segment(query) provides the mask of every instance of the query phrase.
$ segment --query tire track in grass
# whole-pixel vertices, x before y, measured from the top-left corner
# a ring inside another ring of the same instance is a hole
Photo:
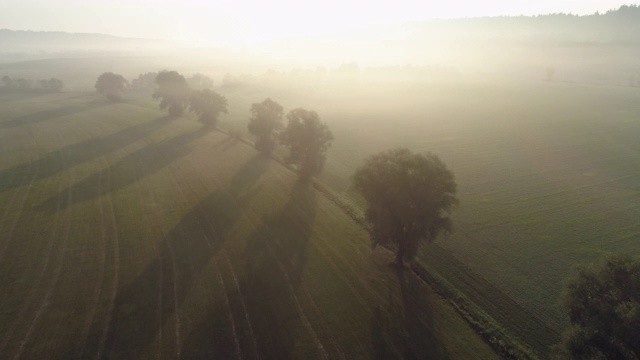
[[[218,277],[218,281],[220,284],[222,289],[225,306],[227,310],[227,314],[231,325],[231,329],[233,334],[235,351],[236,355],[236,359],[242,359],[242,354],[238,335],[234,317],[232,312],[230,303],[224,280],[221,273],[219,265],[216,259],[213,260],[215,266]],[[207,239],[207,244],[209,244],[209,239],[205,236]]]
[[[272,234],[273,242],[284,255],[278,258],[280,265],[284,261],[288,262],[291,268],[295,268],[295,264],[291,260],[291,258],[286,256],[286,249],[284,244],[279,239],[279,237]],[[303,294],[307,297],[319,319],[322,319],[320,310],[308,289],[305,282],[300,279],[300,283],[302,288]],[[345,359],[344,354],[335,338],[334,333],[329,328],[328,324],[324,321],[321,320],[326,332],[330,337],[333,347],[337,352],[341,359]],[[310,229],[306,230],[304,225],[300,222],[305,222],[311,225],[311,221],[306,221],[309,219],[304,219],[299,216],[288,216],[289,221],[302,232],[313,231]],[[281,270],[286,271],[286,269],[281,266]],[[287,270],[287,278],[289,272]],[[304,209],[299,211],[304,212]],[[272,253],[275,253],[272,248]],[[284,257],[284,260],[280,259]]]
[[[225,250],[221,248],[221,254],[226,255],[225,259],[232,276],[233,282],[232,286],[237,293],[240,300],[243,311],[243,318],[249,330],[249,335],[252,345],[253,359],[261,359],[257,350],[257,345],[254,331],[250,321],[249,316],[244,299],[240,290],[236,274],[229,260]],[[223,291],[225,306],[227,310],[228,317],[231,325],[234,338],[234,344],[236,352],[236,359],[243,359],[236,323],[229,299],[229,294],[223,278],[218,260],[214,256],[213,261]],[[176,186],[183,197],[188,201],[189,198],[186,193],[183,184],[175,177],[176,171],[172,171],[173,179]],[[212,256],[216,254],[211,240],[207,235],[203,228],[201,228],[202,235],[210,251]],[[186,186],[189,190],[189,194],[197,194],[188,182]],[[213,227],[205,216],[203,220],[211,229]],[[181,174],[181,171],[176,172]]]
[[[333,262],[329,256],[325,256],[330,266],[334,269],[340,280],[344,282],[364,307],[368,309],[370,306],[353,286],[340,269],[338,265]],[[345,358],[344,354],[327,323],[323,322],[324,327],[330,336],[336,351],[338,351],[341,358]],[[313,306],[317,314],[321,314],[317,305],[303,281],[302,283],[304,292],[308,297]],[[288,216],[289,221],[303,231],[304,227],[299,221],[296,221],[297,217]],[[370,289],[370,286],[357,275],[356,271],[352,269],[352,271],[361,282],[365,289]],[[286,184],[286,177],[281,174],[277,174],[278,181]],[[286,169],[292,171],[278,159],[271,158],[277,163],[281,165]],[[275,239],[280,249],[284,249],[283,245],[277,240],[277,237],[272,234],[271,238]],[[316,244],[309,242],[314,248],[324,255],[324,251],[319,248]],[[249,221],[254,229],[259,229],[254,222],[245,216],[246,220]],[[376,292],[371,291],[369,292],[382,300],[384,299]],[[342,254],[334,249],[335,254],[343,260]],[[365,352],[362,344],[358,341],[358,346]],[[397,354],[401,354],[397,350],[393,343],[394,350]],[[327,246],[333,250],[327,241],[324,241]],[[352,268],[346,260],[342,261]],[[314,186],[310,191],[317,191]],[[322,192],[318,192],[322,196]],[[301,219],[304,221],[309,219]],[[373,317],[373,309],[371,313]],[[306,221],[310,224],[312,222]]]
[[[249,335],[251,339],[252,350],[254,359],[260,359],[255,333],[249,317],[249,315],[239,283],[231,262],[228,255],[223,248],[221,252],[225,255],[225,257],[227,266],[232,276],[234,289],[237,293],[242,307],[244,316],[244,320],[249,330]]]
[[[304,326],[307,330],[312,336],[317,349],[321,356],[325,359],[329,359],[328,353],[324,346],[320,340],[316,332],[311,325],[302,307],[296,294],[289,275],[271,246],[267,242],[267,247],[269,251],[276,261],[276,264],[284,277],[284,279],[290,293],[291,293],[294,304]]]
[[[102,290],[105,285],[106,270],[107,236],[104,211],[102,198],[98,202],[99,217],[101,236],[101,255],[99,261],[100,274],[99,276],[100,280],[97,285],[94,292],[92,301],[93,305],[87,317],[82,337],[84,340],[79,351],[79,358],[84,358],[84,352],[87,344],[88,336],[95,321],[97,309],[99,307]],[[98,188],[100,189],[102,185],[103,174],[102,170],[98,177]]]
[[[303,325],[311,336],[315,345],[316,349],[323,359],[329,359],[329,355],[326,349],[320,340],[318,335],[312,326],[301,305],[300,304],[298,297],[292,284],[293,284],[289,275],[282,263],[270,244],[267,237],[261,235],[263,244],[266,244],[265,248],[269,251],[275,264],[278,268],[283,277],[284,282],[286,285],[296,310]],[[255,229],[259,229],[253,222],[244,215],[247,220],[252,223],[252,227]],[[275,236],[271,236],[270,238],[275,238]]]
[[[13,191],[13,192],[9,201],[5,203],[6,208],[2,217],[0,220],[0,229],[5,233],[7,232],[3,230],[8,220],[8,215],[12,212],[12,208],[20,194],[20,191]],[[34,161],[29,161],[28,167],[23,174],[13,174],[12,179],[21,175],[20,183],[25,181],[22,179],[27,179],[32,172]],[[31,185],[37,175],[37,172],[32,175],[32,179],[26,183],[28,183],[27,190],[31,188],[30,184]]]
[[[100,359],[104,350],[110,326],[115,304],[116,297],[118,292],[120,271],[120,260],[119,237],[116,216],[113,204],[113,198],[111,193],[105,196],[107,197],[107,209],[110,216],[111,233],[113,234],[113,281],[109,297],[109,301],[106,314],[106,320],[105,325],[102,331],[101,337],[97,352],[96,359]],[[107,181],[106,185],[108,189],[111,182],[111,174],[107,174]]]
[[[17,317],[9,327],[6,337],[0,345],[0,354],[4,353],[4,350],[15,333],[16,327],[23,323],[23,318],[27,316],[28,310],[36,300],[36,296],[46,274],[50,264],[55,241],[59,228],[61,213],[59,210],[64,198],[60,196],[54,216],[53,224],[46,247],[42,268],[24,303],[24,304]],[[58,191],[62,191],[64,182],[60,181],[58,185]]]
[[[243,358],[242,346],[240,344],[240,337],[238,333],[238,326],[231,307],[231,302],[229,298],[230,291],[222,276],[221,268],[218,260],[213,257],[213,264],[217,274],[218,281],[220,284],[223,294],[224,304],[229,322],[231,326],[231,331],[233,335],[235,358],[239,360]],[[185,190],[185,186],[188,190],[189,194],[196,194],[196,191],[187,183],[186,185],[179,181],[176,176],[177,173],[182,173],[181,169],[177,169],[177,165],[173,165],[177,170],[171,171],[173,182],[181,195],[188,203],[191,203],[190,198]],[[215,255],[213,243],[204,230],[204,228],[201,228],[201,233],[212,256]],[[251,339],[255,344],[255,339],[253,335],[253,330],[250,323],[248,325],[250,329]],[[259,359],[255,345],[254,350],[255,355],[253,358]],[[211,225],[207,218],[201,219],[211,227]],[[174,299],[177,305],[177,292]],[[174,285],[177,284],[177,277],[174,281]],[[248,319],[248,318],[245,313],[245,318]],[[175,311],[177,313],[177,307]],[[235,272],[233,276],[235,277]]]
[[[260,359],[255,333],[253,328],[242,292],[241,292],[237,276],[226,251],[223,246],[220,250],[220,255],[224,257],[228,268],[231,274],[233,281],[231,285],[232,290],[227,290],[228,288],[223,279],[220,265],[217,259],[213,258],[214,265],[224,294],[224,299],[226,311],[231,325],[234,338],[234,345],[236,349],[236,358],[243,359],[243,348],[240,344],[240,338],[238,334],[238,329],[229,298],[230,291],[235,291],[232,296],[237,294],[237,298],[239,299],[243,314],[242,319],[248,330],[251,344],[251,359]],[[182,184],[176,177],[175,173],[182,173],[182,171],[172,171],[173,179],[176,186],[183,197],[188,201],[189,198],[185,190],[185,186],[189,190],[189,194],[197,194],[190,183]],[[215,251],[212,240],[209,238],[203,228],[201,228],[201,233],[212,256],[215,255]],[[215,228],[210,222],[208,217],[202,217],[200,220],[210,228]],[[205,192],[210,191],[203,181],[201,182]],[[201,176],[198,178],[203,178],[201,169],[199,167],[198,172]],[[240,206],[240,202],[236,201],[237,205]],[[196,201],[198,200],[196,195]]]
[[[21,214],[27,199],[32,189],[40,169],[36,168],[33,173],[23,196],[16,211],[11,211],[17,214],[9,230],[1,232],[6,235],[6,240],[2,244],[0,250],[0,261],[1,263],[11,242],[13,234],[18,223],[21,218]],[[14,202],[18,197],[18,192],[16,191],[12,197],[10,204],[7,208],[3,217],[3,223],[0,228],[4,228],[5,222],[8,217],[9,212],[12,207]],[[29,132],[34,142],[39,149],[41,147],[29,126]],[[33,161],[29,161],[29,172],[33,166]],[[25,178],[28,177],[25,173]],[[57,190],[60,191],[61,187]]]
[[[36,171],[34,171],[28,186],[23,195],[16,210],[13,210],[12,207],[16,200],[19,198],[18,191],[15,192],[12,197],[3,216],[3,224],[0,227],[0,229],[4,228],[5,223],[9,220],[4,220],[9,218],[8,214],[11,212],[16,214],[14,219],[11,225],[7,231],[3,230],[2,229],[2,233],[5,234],[5,241],[3,241],[2,246],[0,250],[0,263],[3,260],[7,250],[13,238],[13,234],[20,220],[23,209],[27,199],[32,189],[38,172],[36,168]]]
[[[179,310],[179,304],[178,299],[176,261],[175,253],[173,247],[170,242],[165,241],[165,245],[168,249],[171,262],[172,287],[173,301],[174,323],[174,334],[176,353],[176,359],[180,358],[181,347],[180,330],[181,324]],[[163,229],[163,238],[167,239],[166,234]]]
[[[173,310],[174,318],[174,336],[175,358],[179,359],[181,355],[181,323],[180,319],[177,284],[176,259],[174,250],[170,242],[166,231],[162,226],[160,228],[162,239],[160,246],[166,248],[168,252],[171,261],[170,266],[172,285]],[[159,351],[162,353],[163,324],[164,310],[163,306],[164,302],[163,296],[164,292],[164,281],[165,257],[163,254],[166,252],[160,248],[158,253],[159,269],[158,324]],[[145,187],[153,204],[157,203],[155,194],[152,190],[148,181],[144,181]],[[148,216],[145,216],[148,222]]]
[[[70,230],[72,222],[72,207],[68,207],[65,211],[66,219],[65,225],[62,234],[62,241],[60,253],[60,259],[57,266],[53,272],[53,277],[47,290],[34,317],[31,321],[26,334],[25,334],[20,342],[20,346],[17,353],[13,357],[14,360],[19,359],[28,343],[31,339],[31,336],[42,315],[49,305],[51,297],[57,285],[63,267]],[[67,192],[67,201],[72,201],[72,191],[70,188]],[[76,175],[75,170],[72,170],[70,182],[74,182]]]
[[[162,352],[162,347],[164,334],[163,329],[163,307],[164,303],[163,299],[164,291],[164,273],[165,265],[164,252],[162,248],[167,235],[165,230],[161,225],[159,228],[162,241],[157,247],[158,259],[158,265],[157,284],[158,288],[157,309],[157,322],[158,326],[157,333],[157,352],[159,357]],[[147,194],[146,194],[145,198],[150,199],[150,203],[157,204],[155,194],[152,190],[148,181],[144,181],[144,188]],[[147,229],[149,229],[149,224],[156,223],[156,216],[151,216],[148,211],[144,210],[143,215]],[[139,177],[139,167],[136,167],[136,177]]]

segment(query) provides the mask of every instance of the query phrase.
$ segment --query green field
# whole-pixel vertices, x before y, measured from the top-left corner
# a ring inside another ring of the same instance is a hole
[[[636,253],[640,249],[640,90],[636,88],[559,83],[515,81],[475,82],[470,81],[457,84],[400,86],[380,88],[360,87],[330,96],[305,98],[300,104],[318,104],[317,108],[337,136],[321,181],[343,196],[343,200],[362,207],[362,201],[351,192],[349,178],[364,157],[376,152],[399,146],[437,153],[457,176],[461,204],[454,215],[456,231],[453,235],[425,248],[418,261],[432,273],[437,273],[516,336],[545,357],[566,324],[557,304],[564,280],[573,264],[593,261],[608,253],[619,252]]]
[[[270,159],[262,158],[249,146],[218,131],[205,130],[191,118],[170,119],[151,106],[149,101],[132,99],[114,104],[86,92],[42,95],[0,94],[0,295],[0,357],[8,359],[79,358],[146,359],[169,358],[262,358],[341,359],[370,358],[496,359],[496,355],[456,313],[450,305],[410,272],[395,272],[387,266],[393,255],[382,248],[371,252],[367,234],[328,199],[308,185],[297,184],[295,174]],[[329,169],[336,169],[345,152],[344,142],[337,142]]]
[[[545,359],[567,324],[557,305],[564,279],[574,264],[594,261],[611,252],[637,253],[640,246],[640,88],[597,84],[590,78],[551,82],[511,76],[470,76],[434,81],[369,79],[363,76],[346,81],[291,78],[284,83],[271,83],[263,79],[236,88],[216,87],[229,101],[229,114],[222,117],[221,128],[246,131],[250,105],[270,97],[288,109],[302,107],[318,111],[336,135],[321,182],[343,202],[362,210],[364,204],[350,189],[350,175],[366,156],[398,146],[437,153],[458,178],[460,206],[454,213],[455,233],[424,248],[416,263],[447,286]],[[244,266],[252,234],[234,235],[237,227],[259,229],[263,225],[286,227],[271,219],[293,199],[303,201],[292,174],[274,163],[239,190],[228,184],[256,154],[244,143],[233,143],[218,132],[205,133],[190,119],[170,120],[155,110],[156,104],[145,94],[128,94],[124,103],[112,105],[93,95],[72,92],[58,95],[1,94],[0,199],[3,210],[0,266],[11,287],[2,291],[21,295],[6,299],[9,319],[32,314],[34,305],[24,301],[34,280],[50,273],[60,254],[45,256],[63,234],[70,233],[69,239],[87,238],[106,252],[82,260],[89,264],[103,262],[98,273],[109,274],[111,235],[95,237],[95,228],[123,231],[122,239],[145,239],[139,264],[114,285],[101,274],[101,287],[90,295],[100,300],[109,287],[138,286],[141,271],[163,274],[154,291],[167,291],[172,267],[165,264],[176,256],[171,245],[176,227],[199,203],[203,212],[221,212],[233,225],[223,225],[224,248],[235,269],[239,289],[254,288],[241,280],[252,273]],[[399,282],[387,272],[379,249],[370,254],[367,236],[319,193],[313,191],[317,209],[322,209],[349,229],[318,228],[320,210],[309,216],[319,239],[325,239],[331,251],[319,247],[320,259],[331,259],[331,270],[352,292],[368,294],[357,301],[378,305],[379,285],[368,273],[386,274],[385,287]],[[72,87],[87,88],[106,66],[133,73],[174,67],[171,59],[155,60],[148,64],[141,58],[125,66],[122,59],[58,60],[4,65],[0,69],[13,76],[50,77],[61,71],[73,78]],[[624,83],[626,63],[618,67],[588,63],[576,74],[601,74],[602,84]],[[222,210],[237,202],[211,194],[238,193],[241,199],[248,188],[259,193],[237,212]],[[385,340],[399,352],[406,352],[407,338],[398,322],[381,334],[400,334]],[[325,295],[312,293],[335,280],[323,278],[308,286],[316,313]],[[399,318],[386,308],[365,310],[375,318]],[[311,256],[304,271],[305,285],[315,271],[325,277],[327,270],[313,270]],[[112,205],[120,217],[96,222],[96,213],[109,213]],[[191,66],[188,71],[200,71],[221,77],[220,69]],[[370,342],[357,354],[369,358],[374,350]],[[110,327],[102,338],[106,349],[113,342]],[[466,346],[445,345],[450,356]],[[349,335],[371,326],[371,319],[357,331],[335,330]],[[134,308],[115,298],[112,307]],[[437,332],[447,345],[452,332]],[[161,343],[158,333],[141,335]],[[238,235],[236,253],[227,248]],[[280,180],[268,180],[271,173],[281,173]],[[353,256],[364,262],[352,268]],[[72,249],[77,240],[70,240],[64,249]],[[74,219],[65,231],[64,218]],[[224,273],[220,274],[227,290],[229,286]],[[172,303],[160,299],[160,308]],[[345,241],[354,247],[338,248]],[[32,258],[26,255],[35,252],[43,256]],[[154,321],[164,324],[168,315]],[[134,254],[122,246],[120,253]],[[45,296],[34,291],[32,298]],[[618,56],[613,53],[603,64]],[[135,206],[125,205],[134,198]],[[214,258],[223,251],[213,250]],[[353,353],[342,350],[347,358]]]
[[[437,153],[457,176],[461,205],[454,214],[455,233],[425,248],[417,263],[441,277],[519,339],[530,346],[542,357],[548,356],[550,346],[558,342],[566,323],[558,304],[564,280],[573,265],[598,260],[605,254],[621,252],[634,253],[640,250],[640,119],[640,88],[560,82],[471,79],[434,84],[424,82],[379,84],[364,81],[333,91],[265,92],[229,93],[230,103],[237,105],[225,126],[241,128],[247,123],[243,108],[268,95],[292,108],[300,106],[316,109],[333,130],[336,137],[320,180],[347,202],[362,209],[362,200],[350,190],[350,175],[366,156],[399,146]]]

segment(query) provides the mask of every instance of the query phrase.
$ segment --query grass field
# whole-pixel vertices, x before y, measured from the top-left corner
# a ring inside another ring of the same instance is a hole
[[[640,92],[639,88],[586,85],[567,83],[514,81],[476,82],[469,81],[456,84],[425,85],[421,84],[380,87],[355,86],[350,90],[328,95],[307,94],[295,103],[317,109],[337,136],[320,180],[341,195],[343,200],[362,207],[362,201],[351,192],[349,178],[362,159],[374,153],[398,146],[437,153],[456,175],[461,203],[455,214],[455,234],[425,248],[418,262],[432,272],[438,274],[510,331],[544,357],[548,355],[548,347],[557,342],[565,323],[558,306],[563,281],[573,264],[593,261],[611,252],[636,253],[640,248],[640,135]]]
[[[610,252],[638,252],[640,236],[640,128],[640,90],[636,88],[560,82],[462,80],[457,82],[433,84],[421,83],[355,83],[335,91],[262,91],[229,93],[234,108],[224,126],[242,128],[246,125],[246,112],[251,102],[270,96],[291,108],[301,106],[317,110],[336,135],[321,181],[347,202],[361,208],[365,205],[350,189],[350,176],[365,157],[377,152],[400,146],[437,153],[457,176],[461,204],[455,214],[455,234],[425,248],[417,262],[447,282],[543,357],[548,355],[550,346],[557,343],[566,322],[557,306],[563,282],[573,264],[593,261]]]
[[[381,249],[371,252],[366,233],[333,203],[309,186],[298,184],[293,173],[271,160],[259,157],[250,147],[219,132],[206,130],[190,118],[169,119],[142,100],[113,104],[93,95],[78,92],[32,96],[0,94],[0,251],[0,354],[7,359],[79,358],[146,359],[169,358],[305,358],[373,358],[496,359],[495,355],[456,313],[450,305],[410,272],[397,273],[387,266],[393,255]]]
[[[574,75],[569,68],[558,71],[570,81],[532,81],[530,76],[504,78],[464,76],[446,81],[431,82],[416,80],[377,82],[362,77],[351,82],[317,83],[303,79],[279,85],[256,83],[244,87],[219,89],[229,100],[229,114],[222,118],[221,128],[246,130],[250,104],[270,97],[289,109],[303,107],[318,111],[334,132],[335,140],[329,152],[327,166],[319,180],[344,201],[362,209],[363,202],[349,190],[351,174],[366,156],[398,146],[437,153],[457,176],[461,204],[454,215],[456,233],[425,248],[417,263],[444,281],[543,357],[547,357],[551,345],[557,342],[566,323],[557,305],[564,278],[573,264],[592,261],[610,252],[638,252],[640,236],[640,141],[640,88],[594,84],[625,84],[624,71],[632,65],[617,67],[606,65],[610,59],[599,64],[583,64]],[[38,185],[33,213],[53,225],[54,219],[43,216],[61,206],[75,208],[140,185],[139,177],[129,174],[132,167],[143,173],[141,177],[152,179],[194,156],[191,144],[211,142],[215,134],[187,133],[166,130],[183,124],[161,117],[151,99],[128,94],[129,103],[114,106],[81,93],[68,93],[61,102],[56,96],[2,94],[0,183],[3,188],[0,200],[9,204],[3,225],[12,227],[21,207],[17,197],[32,181]],[[107,66],[118,67],[118,58],[81,65],[83,77],[76,86],[85,86]],[[53,76],[64,69],[70,77],[75,71],[63,61],[41,61],[34,77]],[[111,179],[109,187],[94,185],[106,181],[97,160],[104,161],[111,173],[124,173]],[[34,67],[32,63],[1,68],[11,75],[28,76],[20,70]],[[168,203],[191,203],[172,193],[162,193]],[[102,123],[98,117],[86,127],[87,115],[95,113],[111,120]],[[71,180],[68,169],[84,171]],[[579,78],[586,74],[597,74],[603,79]],[[171,68],[170,60],[152,64]],[[363,253],[367,247],[367,237],[361,234]],[[158,152],[169,152],[167,156],[158,160]],[[192,166],[208,174],[199,164]],[[45,142],[39,133],[48,134]]]

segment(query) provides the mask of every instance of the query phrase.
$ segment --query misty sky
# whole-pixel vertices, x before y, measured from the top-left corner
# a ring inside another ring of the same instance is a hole
[[[437,1],[399,0],[392,1],[338,0],[307,1],[289,0],[94,0],[1,0],[0,5],[0,29],[103,33],[129,37],[158,38],[232,46],[244,46],[283,38],[331,33],[381,24],[392,24],[438,18],[447,18],[502,15],[530,15],[562,12],[578,14],[590,14],[616,8],[628,2],[612,0],[492,0],[488,1],[466,0]]]

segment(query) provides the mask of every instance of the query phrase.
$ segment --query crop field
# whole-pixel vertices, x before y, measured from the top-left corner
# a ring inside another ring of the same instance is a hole
[[[597,260],[606,254],[624,252],[636,253],[640,250],[640,123],[640,88],[562,82],[492,80],[441,83],[351,83],[333,91],[311,90],[302,86],[299,91],[264,89],[230,92],[230,114],[222,124],[224,128],[245,129],[250,104],[270,96],[288,109],[302,107],[317,110],[336,136],[320,181],[345,201],[362,210],[365,204],[350,188],[350,176],[363,159],[372,154],[396,147],[406,147],[416,151],[430,151],[438,154],[456,175],[461,203],[454,215],[455,233],[426,247],[416,262],[431,273],[437,275],[542,357],[548,357],[550,347],[558,342],[566,321],[558,306],[564,280],[574,265]]]
[[[72,92],[43,95],[0,94],[0,357],[4,359],[82,358],[113,359],[207,358],[322,359],[388,358],[495,359],[496,355],[444,300],[411,272],[396,272],[387,266],[393,255],[384,249],[371,250],[366,233],[329,200],[309,186],[297,183],[295,174],[270,159],[258,156],[251,147],[216,130],[206,129],[189,117],[171,119],[150,106],[149,101],[132,99],[113,104],[95,95]],[[491,181],[467,186],[465,178],[482,170],[470,165],[466,174],[454,161],[451,166],[459,174],[465,206],[460,210],[459,234],[445,246],[475,269],[489,261],[484,273],[491,275],[499,265],[494,259],[511,263],[483,242],[505,243],[505,237],[494,239],[487,223],[497,224],[509,219],[492,219],[488,211],[479,218],[471,216],[487,199],[509,207],[501,194],[490,195]],[[347,154],[349,142],[339,141],[331,155],[329,180],[352,160]],[[471,247],[466,242],[492,257],[470,261]],[[545,243],[562,245],[563,252],[571,245],[550,237]],[[485,232],[479,240],[468,240],[472,229]],[[526,195],[544,207],[536,190]],[[512,208],[533,211],[537,208],[514,204]],[[574,193],[561,192],[570,206]],[[480,154],[498,156],[490,147]],[[508,249],[518,258],[524,249]],[[551,251],[531,246],[543,255]],[[587,183],[575,191],[588,191]],[[516,184],[503,188],[515,192]],[[580,225],[579,212],[572,218]],[[452,161],[452,155],[443,154],[446,161]]]
[[[439,275],[542,356],[548,355],[548,347],[557,342],[565,323],[558,306],[564,279],[574,264],[598,260],[604,254],[620,252],[637,253],[640,249],[640,92],[637,88],[546,82],[510,81],[460,84],[372,89],[364,86],[330,96],[299,100],[300,105],[319,104],[316,108],[332,129],[336,137],[321,180],[349,202],[361,207],[362,201],[351,192],[349,177],[365,156],[399,146],[437,153],[456,175],[461,204],[454,214],[455,233],[425,248],[418,262],[430,271]]]

